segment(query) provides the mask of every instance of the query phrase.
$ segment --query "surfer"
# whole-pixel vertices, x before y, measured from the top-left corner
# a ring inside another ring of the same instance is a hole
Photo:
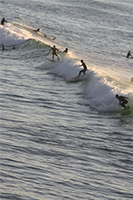
[[[3,44],[1,42],[1,45],[4,52],[5,48]]]
[[[130,50],[127,54],[127,58],[132,57],[131,52]]]
[[[47,55],[51,52],[50,51],[52,51],[52,58],[54,61],[54,55],[57,56],[57,57],[59,61],[59,57],[57,53],[55,52],[60,50],[56,48],[55,45],[50,49]]]
[[[7,22],[4,17],[1,21],[1,25],[4,25],[4,22]]]
[[[57,39],[56,38],[55,36],[54,38],[50,38],[53,40]],[[46,36],[48,35],[44,34],[45,37],[48,37]]]
[[[29,27],[30,30],[35,32],[37,32],[35,33],[40,32],[40,28],[36,29],[37,30],[30,28]]]
[[[68,53],[68,48],[67,48],[62,52],[64,53]]]
[[[79,65],[84,67],[84,69],[79,72],[79,74],[77,78],[79,78],[81,73],[84,73],[84,76],[87,69],[87,67],[83,60],[81,60],[81,63],[83,64]]]
[[[40,28],[36,29],[38,30],[32,30],[37,33],[38,32],[40,31]]]
[[[119,97],[118,93],[115,97],[119,100],[119,105],[120,105],[124,108],[126,108],[125,104],[126,104],[129,102],[127,101],[128,97],[120,96]]]
[[[6,50],[3,43],[1,43],[1,44],[3,51]],[[15,49],[15,47],[12,48]]]

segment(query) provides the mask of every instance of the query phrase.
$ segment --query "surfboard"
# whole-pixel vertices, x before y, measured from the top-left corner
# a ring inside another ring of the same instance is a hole
[[[67,82],[72,82],[70,83],[79,82],[82,80],[80,78],[68,76],[66,79]]]
[[[130,115],[131,113],[130,107],[128,106],[121,111],[121,115]]]
[[[79,80],[79,77],[70,77],[70,78]]]
[[[54,63],[54,62],[58,62],[52,59],[46,58],[47,60]]]

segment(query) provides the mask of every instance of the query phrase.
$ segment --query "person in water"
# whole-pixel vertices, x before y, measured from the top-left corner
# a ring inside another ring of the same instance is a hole
[[[3,43],[1,43],[1,44],[3,51],[6,50]],[[15,47],[12,48],[15,49]]]
[[[64,53],[68,53],[68,48],[67,48],[62,52]]]
[[[53,40],[57,39],[56,38],[55,36],[54,38],[50,38]]]
[[[1,25],[4,25],[4,22],[7,22],[4,17],[1,21]]]
[[[3,44],[1,42],[1,45],[4,52],[5,48]]]
[[[50,38],[53,40],[57,39],[56,38],[55,36],[54,38]],[[48,37],[46,36],[48,35],[44,34],[45,37]]]
[[[120,104],[123,108],[127,108],[126,107],[125,103],[126,105],[128,102],[127,98],[128,100],[128,97],[120,96],[118,94],[115,96],[119,101],[119,106]]]
[[[57,57],[59,61],[59,57],[56,51],[58,51],[60,50],[56,48],[55,45],[50,49],[47,55],[51,52],[50,51],[52,51],[52,58],[54,61],[54,55],[57,56]]]
[[[1,21],[1,25],[4,25],[4,22],[7,22],[5,18],[4,17]]]
[[[84,76],[87,69],[87,67],[83,60],[81,60],[81,63],[83,64],[79,65],[84,67],[84,69],[80,71],[78,77],[76,78],[79,78],[82,72],[83,74],[84,72]]]
[[[132,57],[131,52],[130,50],[127,54],[127,58]]]
[[[40,28],[36,29],[38,30],[32,30],[37,33],[38,32],[40,31]]]

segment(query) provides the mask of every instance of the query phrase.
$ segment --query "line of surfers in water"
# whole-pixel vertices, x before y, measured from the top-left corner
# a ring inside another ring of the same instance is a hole
[[[128,103],[128,97],[123,96],[119,96],[117,93],[115,96],[117,100],[118,98],[119,104],[120,105],[125,109],[125,108],[129,108],[129,106],[124,105]],[[48,55],[52,50],[52,58],[54,61],[54,57],[55,55],[58,59],[59,61],[59,55],[58,57],[57,51],[59,51],[59,49],[57,49],[55,45],[49,50],[50,51],[46,54]],[[89,69],[87,69],[87,66],[83,60],[81,60],[81,65],[79,66],[83,66],[83,69],[79,71],[79,73],[77,77],[75,78],[79,78],[82,72],[85,76],[85,72]],[[130,50],[127,54],[127,58],[133,58],[132,54],[131,56],[131,52]],[[1,25],[4,25],[4,22],[9,22],[5,20],[5,19],[4,17],[1,21]],[[37,33],[38,32],[40,32],[40,28],[36,29],[38,30],[30,29],[33,31]],[[68,53],[68,48],[67,48],[62,52],[67,53]],[[3,49],[4,51],[5,49],[5,48],[3,44],[1,42],[1,45]],[[131,79],[131,82],[133,82],[133,76]],[[53,40],[57,39],[55,37],[54,36]],[[48,37],[46,36],[48,35],[44,34],[45,37]],[[15,47],[12,48],[15,49]]]

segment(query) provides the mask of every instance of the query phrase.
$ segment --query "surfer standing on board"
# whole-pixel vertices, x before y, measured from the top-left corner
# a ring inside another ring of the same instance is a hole
[[[84,67],[84,69],[79,72],[79,74],[77,78],[79,78],[81,73],[84,73],[84,76],[87,69],[87,67],[83,60],[81,60],[81,63],[83,64],[79,65]]]
[[[125,104],[126,104],[129,102],[127,101],[128,97],[120,96],[119,97],[118,93],[115,97],[119,100],[119,105],[120,105],[124,108],[126,108]]]
[[[50,49],[47,55],[51,52],[50,51],[52,51],[52,58],[54,61],[54,55],[57,56],[57,57],[59,61],[59,57],[56,52],[57,51],[58,51],[60,50],[56,48],[55,45]]]

